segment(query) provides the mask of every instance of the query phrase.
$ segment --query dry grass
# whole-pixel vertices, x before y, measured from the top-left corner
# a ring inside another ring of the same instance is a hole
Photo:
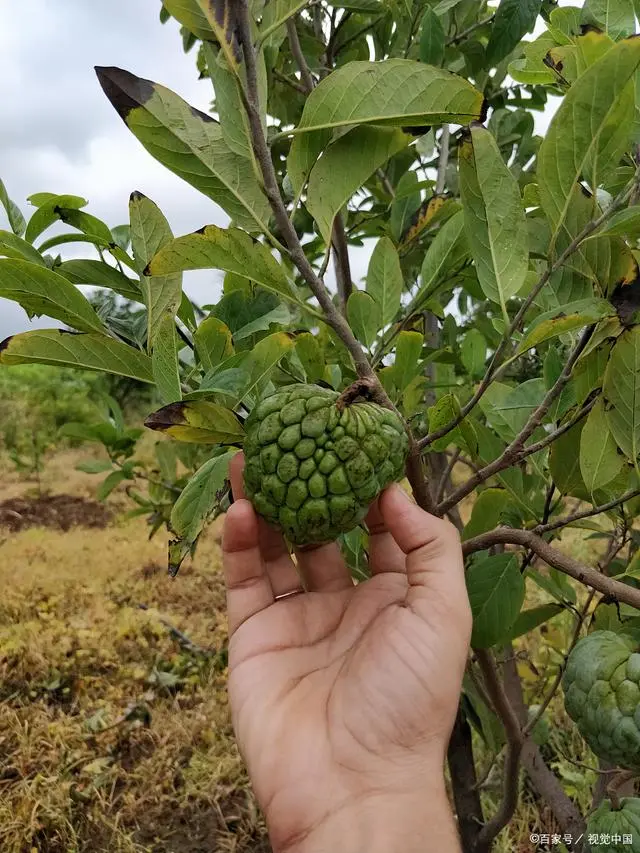
[[[117,521],[103,530],[74,529],[67,533],[36,528],[9,535],[0,531],[0,806],[0,850],[4,853],[77,853],[88,850],[113,853],[201,853],[258,853],[269,849],[263,824],[254,802],[230,726],[225,685],[226,674],[224,598],[220,572],[219,523],[204,535],[194,565],[186,563],[176,581],[166,577],[166,535],[148,541],[144,520],[122,522],[117,516],[126,505],[117,491],[109,500]],[[595,763],[565,714],[558,696],[548,711],[551,735],[542,750],[569,792],[586,812],[594,777],[571,762]],[[518,666],[529,702],[538,700],[542,675],[552,678],[573,627],[571,617],[565,613],[517,643]],[[530,852],[530,832],[555,832],[552,816],[524,782],[519,812],[495,845],[498,853]],[[97,478],[73,470],[83,452],[62,452],[50,459],[42,478],[44,489],[92,498]],[[183,631],[197,644],[215,652],[205,657],[185,650],[170,636],[160,616]],[[34,487],[5,470],[0,498],[21,496]],[[500,772],[494,772],[482,792],[487,815],[493,814],[500,796]],[[569,534],[561,545],[592,562],[591,546],[578,534]],[[493,759],[479,737],[476,742],[479,765],[486,768]],[[527,606],[541,603],[547,597],[531,585]],[[464,502],[463,515],[467,519],[471,504]]]
[[[220,579],[219,525],[206,534],[194,565],[186,565],[174,582],[165,575],[166,539],[160,534],[149,543],[143,520],[96,530],[75,529],[67,533],[35,528],[0,539],[0,764],[0,849],[5,853],[73,853],[77,851],[172,851],[182,853],[267,850],[265,835],[230,728],[225,686],[226,636],[223,587]],[[44,474],[45,486],[91,497],[96,479],[72,470],[78,455],[71,452],[54,457]],[[206,656],[185,651],[170,636],[159,615],[186,633],[194,642],[216,653]],[[24,493],[25,486],[10,476],[3,480],[2,498]],[[121,497],[112,499],[116,512]]]

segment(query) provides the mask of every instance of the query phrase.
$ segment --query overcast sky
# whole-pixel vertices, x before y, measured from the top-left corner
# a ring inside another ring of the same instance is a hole
[[[13,2],[0,3],[0,52],[3,72],[0,76],[0,100],[4,117],[0,131],[0,173],[9,193],[28,216],[33,209],[25,202],[28,195],[42,191],[77,194],[90,200],[86,209],[112,226],[128,221],[128,199],[132,190],[139,190],[159,204],[177,236],[211,223],[226,224],[225,212],[159,164],[142,147],[118,117],[101,90],[94,73],[93,65],[118,66],[168,86],[196,107],[207,112],[211,98],[210,82],[197,80],[194,52],[183,55],[176,22],[158,23],[159,0],[67,0],[57,3],[35,0]],[[31,324],[17,303],[0,298],[0,339],[27,328],[53,326],[48,318],[36,318]],[[199,303],[215,300],[220,288],[218,272],[187,273],[186,288]],[[359,280],[366,268],[366,254],[361,249],[353,259],[354,279]],[[65,247],[65,254],[87,256],[87,244]],[[0,227],[7,228],[4,212],[0,210]]]

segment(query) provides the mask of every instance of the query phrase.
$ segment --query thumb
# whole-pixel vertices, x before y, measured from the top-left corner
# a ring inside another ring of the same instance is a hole
[[[433,603],[434,597],[449,600],[451,604],[460,602],[468,608],[468,602],[464,578],[463,556],[458,532],[450,523],[426,512],[416,505],[400,486],[394,484],[385,491],[380,499],[380,509],[387,528],[406,557],[407,576],[409,587],[407,602],[413,609],[422,611],[425,607]]]

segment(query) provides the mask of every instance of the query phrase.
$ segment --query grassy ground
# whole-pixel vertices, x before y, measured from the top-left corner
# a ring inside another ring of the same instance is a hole
[[[2,853],[72,853],[80,851],[197,853],[207,851],[245,853],[269,850],[263,824],[253,799],[230,727],[225,686],[226,675],[224,597],[220,573],[219,522],[205,533],[194,564],[186,563],[176,581],[166,577],[166,535],[149,541],[143,520],[121,522],[122,496],[115,492],[109,502],[114,521],[103,529],[74,528],[67,533],[37,527],[10,534],[0,531],[0,846]],[[575,765],[576,760],[594,764],[556,699],[549,710],[550,733],[543,750],[570,793],[587,809],[594,776]],[[564,614],[517,645],[518,667],[530,699],[534,699],[544,672],[552,677],[571,629],[571,619]],[[525,785],[516,819],[498,843],[498,852],[531,851],[530,832],[555,832],[553,821]],[[44,489],[92,498],[96,479],[73,469],[85,451],[59,453],[48,464],[43,477]],[[500,758],[482,789],[488,815],[494,811],[500,792]],[[23,496],[32,486],[4,472],[0,499]],[[171,635],[167,622],[182,631],[210,655],[186,649]],[[478,741],[479,765],[488,769],[494,759],[488,749]],[[584,547],[578,540],[570,544],[575,553]]]
[[[68,533],[36,527],[0,538],[0,818],[0,849],[3,853],[97,851],[173,851],[181,853],[266,850],[264,829],[248,789],[246,776],[230,728],[225,687],[225,642],[224,595],[220,576],[219,525],[207,531],[194,565],[187,564],[174,582],[166,576],[166,537],[160,534],[149,543],[143,520],[118,523],[118,495],[111,501],[117,521],[103,530],[75,528]],[[78,454],[66,453],[55,457],[44,472],[44,487],[90,497],[95,479],[72,470]],[[188,652],[173,638],[161,618],[188,634],[193,642],[215,653],[208,655]],[[24,494],[25,484],[5,475],[0,499]]]

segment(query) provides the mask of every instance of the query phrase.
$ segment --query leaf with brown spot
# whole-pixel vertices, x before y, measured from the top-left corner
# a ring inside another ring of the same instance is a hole
[[[144,423],[148,428],[166,433],[171,437],[183,442],[206,444],[224,444],[237,445],[242,443],[244,436],[244,429],[237,415],[224,407],[208,401],[182,401],[167,405],[148,416]]]

